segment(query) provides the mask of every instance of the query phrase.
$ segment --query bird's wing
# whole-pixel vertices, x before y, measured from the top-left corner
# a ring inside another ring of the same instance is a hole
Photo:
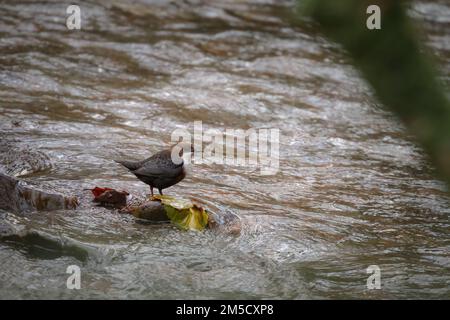
[[[128,169],[130,170],[134,170],[138,169],[141,165],[141,161],[129,161],[117,160],[113,160],[116,162],[124,166]]]
[[[143,163],[141,167],[132,172],[137,175],[153,177],[162,175],[168,177],[173,177],[179,175],[183,169],[183,163],[177,164],[173,163],[170,157],[170,153],[163,152],[165,153],[160,153],[156,154],[148,159]]]

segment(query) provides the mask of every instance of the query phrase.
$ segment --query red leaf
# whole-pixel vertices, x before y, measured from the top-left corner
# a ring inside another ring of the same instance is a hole
[[[91,191],[93,194],[95,198],[96,198],[102,194],[106,191],[109,190],[114,190],[110,188],[104,188],[96,187],[92,189],[91,190]]]

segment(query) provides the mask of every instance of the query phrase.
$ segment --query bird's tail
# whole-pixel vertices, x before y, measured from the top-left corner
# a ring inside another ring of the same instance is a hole
[[[124,166],[130,170],[132,171],[138,169],[141,165],[141,161],[130,161],[114,160],[116,162]]]

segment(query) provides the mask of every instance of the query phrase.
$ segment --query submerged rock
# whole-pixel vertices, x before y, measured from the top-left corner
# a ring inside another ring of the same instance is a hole
[[[50,169],[52,165],[48,156],[42,152],[32,150],[27,147],[22,147],[2,139],[0,142],[0,209],[12,211],[18,213],[26,211],[66,209],[75,209],[78,205],[78,199],[73,196],[67,196],[51,191],[45,191],[33,186],[28,185],[23,181],[18,179],[17,177]]]
[[[17,248],[32,258],[49,259],[55,259],[64,256],[70,256],[77,259],[82,262],[86,261],[90,255],[94,255],[95,251],[90,247],[78,241],[64,237],[51,235],[47,233],[13,225],[9,222],[0,220],[0,242],[9,246]]]
[[[224,211],[220,213],[211,212],[210,210],[208,218],[208,229],[216,230],[222,233],[226,234],[239,235],[241,231],[242,227],[241,219],[236,214],[229,211]]]
[[[33,150],[27,147],[22,147],[4,140],[0,142],[0,172],[10,176],[18,177],[42,171],[49,170],[52,166],[50,159],[45,153]]]

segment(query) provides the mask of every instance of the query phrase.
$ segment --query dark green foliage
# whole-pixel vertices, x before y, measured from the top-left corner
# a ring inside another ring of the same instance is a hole
[[[404,0],[308,0],[301,2],[302,11],[319,23],[324,33],[333,40],[341,44],[348,52],[356,65],[374,89],[380,101],[394,112],[402,119],[428,152],[443,178],[450,183],[450,104],[441,83],[437,79],[436,74],[424,49],[420,45],[418,39],[419,29],[413,25],[406,13]],[[369,16],[366,12],[367,6],[377,4],[381,9],[381,30],[369,30],[366,26],[366,21]]]

